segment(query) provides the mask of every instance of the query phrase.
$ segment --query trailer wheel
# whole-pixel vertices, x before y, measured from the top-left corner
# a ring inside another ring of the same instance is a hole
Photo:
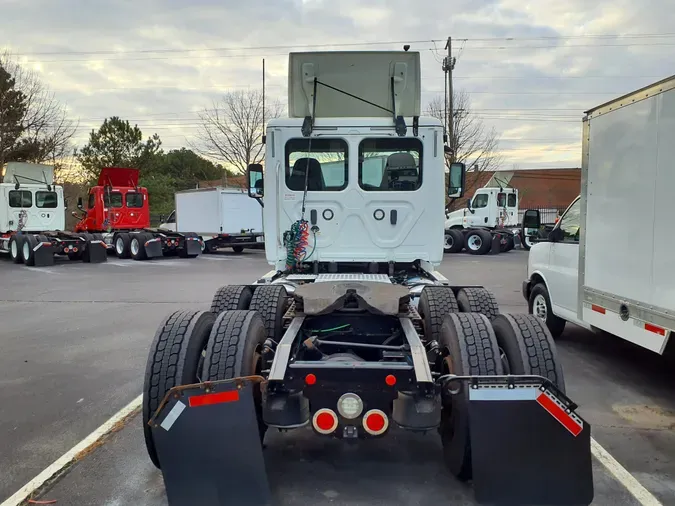
[[[130,237],[128,233],[123,232],[115,235],[113,241],[114,246],[116,255],[119,258],[125,258],[125,259],[130,257]]]
[[[219,315],[214,323],[205,353],[202,374],[202,381],[215,381],[262,374],[262,348],[267,337],[264,321],[261,315],[257,311],[234,310],[224,312]],[[260,437],[262,442],[267,428],[263,421],[262,412],[262,397],[259,382],[254,388],[254,400]]]
[[[445,231],[445,235],[444,250],[445,253],[456,253],[461,252],[464,247],[464,236],[459,230],[450,229]]]
[[[129,248],[130,254],[132,259],[140,261],[141,260],[145,260],[148,258],[147,253],[145,247],[145,242],[150,238],[148,234],[144,233],[138,233],[131,235],[131,241],[130,239]]]
[[[422,290],[418,306],[418,312],[423,319],[424,335],[426,341],[438,340],[443,321],[446,315],[459,312],[459,307],[453,291],[449,286],[427,286]]]
[[[528,307],[529,313],[534,315],[546,324],[553,338],[559,338],[565,329],[566,320],[560,318],[553,313],[550,296],[545,284],[543,282],[535,285],[531,291],[528,302]]]
[[[160,324],[151,346],[145,372],[142,409],[143,413],[143,427],[146,446],[150,458],[156,467],[161,468],[148,423],[166,394],[172,387],[199,382],[199,377],[203,363],[203,354],[216,317],[208,311],[184,311],[180,310],[172,313]]]
[[[248,310],[254,293],[250,286],[242,285],[230,285],[219,288],[214,295],[211,306],[211,312],[217,315],[224,311],[233,310]]]
[[[11,236],[9,242],[9,246],[10,256],[14,264],[19,264],[23,263],[23,252],[22,252],[24,236],[18,233]]]
[[[285,287],[278,285],[258,286],[254,292],[248,309],[254,310],[259,312],[263,318],[268,337],[269,337],[277,342],[281,339],[283,331],[283,317],[289,305],[289,300]]]
[[[536,375],[546,377],[565,394],[565,386],[563,372],[553,338],[544,324],[535,315],[515,314],[501,314],[491,322],[500,348],[504,355],[502,359],[506,374],[515,374]]]
[[[493,294],[488,290],[484,288],[461,288],[457,294],[457,303],[461,312],[474,313],[481,313],[485,315],[491,320],[495,318],[499,313],[499,308],[496,300]]]
[[[243,252],[244,248],[243,246],[233,246],[232,248],[234,252],[238,254]]]
[[[476,313],[458,313],[448,315],[443,322],[439,343],[447,355],[443,361],[441,374],[470,375],[503,375],[503,369],[496,337],[489,320],[485,315]],[[443,393],[443,406],[441,417],[440,433],[443,446],[444,460],[451,472],[464,482],[472,478],[472,469],[469,430],[469,402],[468,389],[463,387],[455,394]]]
[[[467,251],[471,254],[478,255],[485,255],[491,248],[492,238],[492,234],[485,230],[480,229],[478,230],[470,231],[466,236],[465,246]]]

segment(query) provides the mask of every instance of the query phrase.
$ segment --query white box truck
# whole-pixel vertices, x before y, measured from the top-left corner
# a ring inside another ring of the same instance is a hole
[[[238,254],[246,247],[254,247],[264,244],[262,212],[262,208],[256,200],[249,198],[247,190],[217,187],[180,191],[175,194],[175,209],[159,228],[179,232],[186,230],[195,231],[203,241],[205,253],[213,252],[219,248],[230,247]]]
[[[587,111],[583,120],[581,195],[571,203],[548,237],[534,245],[529,254],[528,277],[523,286],[523,293],[529,303],[530,312],[545,320],[553,335],[560,335],[567,321],[592,330],[600,329],[662,355],[675,329],[675,237],[670,230],[672,226],[675,178],[675,76]],[[538,211],[528,210],[523,220],[526,227],[539,227]]]

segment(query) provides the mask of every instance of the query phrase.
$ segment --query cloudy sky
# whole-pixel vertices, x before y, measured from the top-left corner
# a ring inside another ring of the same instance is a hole
[[[260,87],[261,59],[266,58],[268,94],[286,103],[287,53],[292,50],[325,49],[400,49],[405,40],[422,53],[423,102],[443,93],[441,64],[446,38],[452,35],[456,87],[469,93],[475,114],[499,131],[506,168],[569,167],[579,165],[582,111],[675,73],[675,11],[668,0],[450,0],[419,0],[415,3],[401,0],[250,0],[244,1],[222,0],[0,0],[0,48],[10,49],[19,61],[37,71],[79,122],[76,144],[86,141],[88,131],[99,126],[103,119],[115,114],[138,124],[146,136],[157,131],[167,149],[185,146],[198,130],[197,112],[228,90]]]

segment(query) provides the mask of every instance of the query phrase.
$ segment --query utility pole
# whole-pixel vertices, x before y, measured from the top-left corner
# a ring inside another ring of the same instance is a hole
[[[451,37],[448,37],[446,45],[447,55],[443,60],[443,68],[442,68],[446,75],[446,123],[448,131],[449,141],[449,145],[453,152],[451,156],[454,161],[455,155],[454,150],[455,146],[454,139],[454,118],[453,95],[453,85],[452,74],[456,61],[452,56],[452,41]]]

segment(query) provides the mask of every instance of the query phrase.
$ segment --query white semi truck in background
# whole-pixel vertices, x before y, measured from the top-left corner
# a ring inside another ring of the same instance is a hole
[[[601,330],[660,354],[664,353],[675,328],[675,236],[669,231],[672,226],[675,178],[675,76],[587,111],[583,123],[581,195],[570,204],[548,237],[534,245],[529,253],[528,276],[523,285],[523,293],[529,304],[529,311],[545,321],[553,336],[561,336],[567,321],[592,330]],[[524,219],[524,227],[539,228],[539,211],[527,210]]]
[[[248,190],[216,187],[180,191],[175,194],[175,209],[169,216],[166,222],[160,225],[160,229],[169,230],[174,232],[195,231],[204,243],[203,253],[209,253],[221,248],[230,247],[238,254],[245,248],[251,248],[264,244],[262,209],[259,203],[248,197]]]

